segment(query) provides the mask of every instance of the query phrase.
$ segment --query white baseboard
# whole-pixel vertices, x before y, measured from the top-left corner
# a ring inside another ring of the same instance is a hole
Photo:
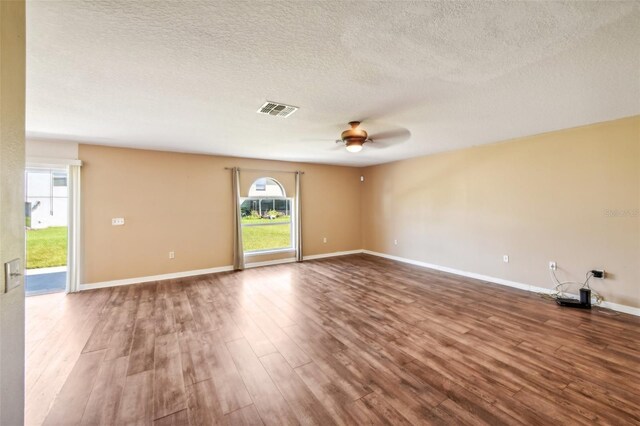
[[[508,280],[460,270],[401,257],[367,250],[362,250],[363,253],[384,258],[449,273],[479,280],[507,286],[523,290],[532,292],[550,294],[554,292],[554,289],[545,288]],[[603,301],[599,306],[605,308],[637,316],[640,316],[640,308],[633,307],[614,303],[606,301]]]
[[[210,268],[165,274],[150,276],[131,278],[116,280],[84,284],[80,284],[80,291],[87,290],[110,287],[128,285],[156,281],[175,279],[194,276],[231,271],[233,270],[233,266],[229,265],[229,266]]]
[[[233,265],[203,269],[149,276],[123,279],[83,284],[80,285],[80,291],[102,288],[135,284],[156,281],[182,278],[224,272],[233,271]],[[248,269],[265,266],[289,263],[295,262],[295,258],[282,259],[260,262],[247,263],[244,268]],[[305,260],[309,260],[353,254],[362,253],[362,250],[354,250],[352,251],[345,251],[321,254],[303,257]]]
[[[364,252],[364,250],[360,249],[355,250],[345,251],[344,251],[319,254],[314,255],[304,256],[304,260],[310,260],[326,258],[333,257],[349,255],[356,254],[360,254]]]
[[[640,308],[637,308],[625,305],[615,303],[606,301],[604,301],[598,306],[620,312],[625,313],[636,316],[640,316]]]
[[[484,281],[532,292],[550,294],[554,290],[508,280],[460,270],[401,257],[373,251],[359,249],[355,250],[336,252],[305,256],[303,260],[312,260],[363,253],[409,264]],[[209,274],[232,271],[234,266],[227,266],[180,272],[159,275],[116,280],[85,284],[80,284],[80,291],[87,290],[157,281],[181,278]],[[616,311],[633,315],[640,316],[640,308],[604,301],[599,306]],[[248,269],[258,267],[296,262],[294,257],[275,260],[249,263],[244,266]]]

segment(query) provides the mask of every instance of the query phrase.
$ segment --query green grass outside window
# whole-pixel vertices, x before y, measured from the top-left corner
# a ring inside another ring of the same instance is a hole
[[[286,248],[291,247],[291,229],[289,223],[281,225],[263,226],[246,226],[242,228],[243,238],[243,248],[245,252],[249,251],[273,249]]]
[[[43,229],[37,229],[27,230],[27,238],[26,242],[27,250],[27,269],[32,269],[67,265],[67,227],[50,227]]]

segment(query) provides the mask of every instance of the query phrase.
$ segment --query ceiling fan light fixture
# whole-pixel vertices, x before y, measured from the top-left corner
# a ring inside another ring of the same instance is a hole
[[[373,148],[385,148],[385,139],[389,144],[389,141],[403,142],[408,139],[411,134],[407,129],[402,129],[400,128],[374,134],[370,140],[368,132],[359,127],[361,122],[355,121],[351,121],[349,124],[350,128],[341,133],[340,139],[335,140],[335,143],[344,146],[348,152],[355,153],[362,151],[364,144],[367,143],[371,143]]]
[[[346,142],[346,150],[350,152],[355,153],[359,152],[363,149],[363,145],[362,142],[358,141],[348,141],[350,142]]]

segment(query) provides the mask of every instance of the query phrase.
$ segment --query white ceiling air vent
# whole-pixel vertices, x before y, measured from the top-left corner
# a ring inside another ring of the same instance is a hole
[[[265,114],[281,117],[287,117],[294,113],[294,112],[298,110],[298,107],[267,101],[260,108],[256,113]]]

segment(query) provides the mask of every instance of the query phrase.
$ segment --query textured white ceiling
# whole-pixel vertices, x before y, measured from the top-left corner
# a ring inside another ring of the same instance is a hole
[[[617,118],[640,113],[640,2],[385,2],[89,1],[28,1],[27,133],[32,137],[76,140],[110,145],[274,159],[357,165],[374,164]],[[332,143],[349,121],[359,119],[370,133],[405,128],[405,141],[382,149],[366,148],[358,154],[349,153]],[[266,99],[300,106],[300,110],[286,119],[255,114]]]

